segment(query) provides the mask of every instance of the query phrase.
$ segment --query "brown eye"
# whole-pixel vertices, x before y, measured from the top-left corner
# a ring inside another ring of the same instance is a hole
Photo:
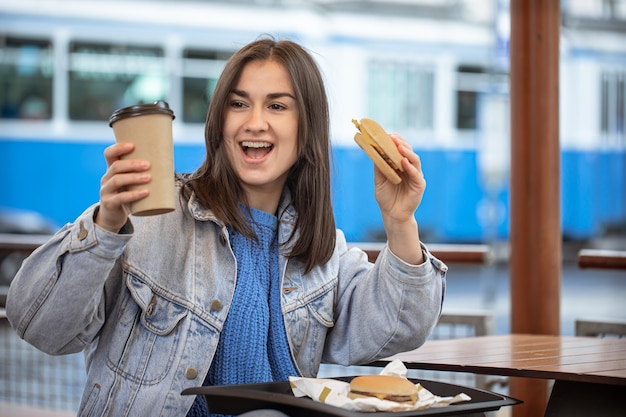
[[[272,104],[268,107],[272,110],[277,111],[284,110],[286,107],[280,104]]]

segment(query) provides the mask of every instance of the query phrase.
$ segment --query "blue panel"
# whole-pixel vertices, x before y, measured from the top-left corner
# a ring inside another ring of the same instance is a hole
[[[447,215],[442,224],[445,229],[442,237],[454,236],[454,240],[472,241],[481,239],[483,233],[477,217],[479,205],[483,199],[483,193],[478,183],[478,174],[476,162],[476,153],[468,151],[445,152],[445,163],[439,172],[445,171],[446,179],[445,189],[439,190],[446,198],[445,210]]]
[[[204,161],[206,153],[204,144],[183,144],[179,145],[177,144],[174,151],[175,167],[176,172],[181,173],[190,173],[196,170]]]
[[[0,207],[37,211],[59,225],[71,221],[87,207],[99,200],[100,180],[107,167],[103,155],[106,144],[92,143],[4,140],[0,144]],[[506,239],[508,235],[508,186],[504,185],[501,190],[486,190],[480,179],[475,152],[467,151],[421,150],[419,153],[427,182],[427,190],[416,214],[422,239],[429,242],[474,242],[496,239]],[[566,239],[589,239],[602,234],[607,227],[626,227],[626,151],[563,151],[561,165],[562,218],[563,234]],[[355,147],[334,147],[333,152],[333,202],[338,226],[345,232],[349,241],[384,240],[382,221],[374,196],[373,183],[373,165],[364,152]],[[205,155],[204,144],[175,146],[175,167],[177,172],[192,172],[203,162]],[[485,206],[497,210],[489,223],[485,221]]]
[[[362,241],[379,240],[380,234],[383,229],[379,210],[374,198],[373,165],[365,153],[358,148],[348,148],[336,147],[333,151],[333,181],[332,188],[334,209],[336,216],[337,226],[343,230],[348,241]]]
[[[483,197],[483,193],[477,179],[475,152],[465,151],[445,152],[441,150],[421,150],[419,153],[427,183],[427,189],[416,215],[419,224],[421,238],[426,241],[480,241],[483,237],[483,230],[477,219],[477,208]],[[364,152],[357,148],[334,148],[335,169],[334,202],[338,226],[346,233],[350,241],[385,239],[380,214],[373,193],[373,165]]]
[[[85,208],[99,199],[100,178],[105,171],[106,165],[103,155],[105,145],[90,145],[70,143],[33,142],[27,141],[0,142],[0,152],[2,160],[0,167],[0,174],[3,179],[0,197],[0,206],[36,211],[60,225],[72,220]]]
[[[598,172],[595,168],[599,165],[597,155],[588,152],[583,154],[573,151],[566,151],[562,153],[561,172],[561,212],[563,235],[567,238],[579,238],[593,233],[598,226],[593,216],[594,208],[593,184],[597,181]]]
[[[0,195],[0,207],[6,207],[36,211],[49,218],[59,225],[72,221],[86,208],[99,200],[100,180],[106,170],[106,162],[103,154],[107,144],[65,143],[41,141],[0,141],[0,174],[3,179]],[[178,172],[192,172],[204,159],[204,145],[182,145],[175,148],[175,167]]]
[[[599,186],[599,190],[602,194],[601,205],[599,211],[600,222],[610,226],[622,225],[622,227],[626,226],[626,152],[606,151],[600,154],[600,169],[602,169],[602,177]]]

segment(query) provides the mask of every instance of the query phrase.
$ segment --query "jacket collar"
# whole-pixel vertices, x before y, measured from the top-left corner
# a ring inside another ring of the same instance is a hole
[[[289,224],[294,228],[297,216],[295,208],[292,203],[291,193],[289,189],[285,187],[278,206],[277,212],[277,216],[280,222],[284,224]],[[187,204],[189,212],[196,221],[213,221],[223,226],[223,222],[217,218],[212,210],[204,206],[199,200],[194,192],[192,192]]]

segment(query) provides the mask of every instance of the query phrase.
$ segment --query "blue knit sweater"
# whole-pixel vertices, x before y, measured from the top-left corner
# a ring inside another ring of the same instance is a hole
[[[203,385],[221,385],[254,383],[283,380],[298,374],[291,358],[285,330],[280,301],[280,276],[278,264],[277,232],[278,222],[275,216],[259,210],[251,209],[252,223],[259,242],[248,239],[234,230],[230,230],[231,245],[237,261],[237,279],[234,295],[209,372]],[[197,417],[210,415],[203,397],[197,397],[187,416]]]

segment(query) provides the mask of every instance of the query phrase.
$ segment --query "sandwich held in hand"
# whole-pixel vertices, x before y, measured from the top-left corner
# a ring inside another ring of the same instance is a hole
[[[390,375],[364,375],[353,378],[350,383],[350,391],[347,396],[352,399],[367,397],[374,397],[382,400],[386,400],[401,403],[415,404],[418,398],[418,389],[416,385],[407,379],[402,377]]]
[[[359,131],[355,134],[354,139],[357,144],[362,148],[387,179],[394,184],[399,184],[402,180],[400,174],[403,170],[401,163],[403,157],[398,150],[396,145],[391,138],[386,132],[378,123],[371,119],[364,118],[359,121],[353,119],[352,121]]]

